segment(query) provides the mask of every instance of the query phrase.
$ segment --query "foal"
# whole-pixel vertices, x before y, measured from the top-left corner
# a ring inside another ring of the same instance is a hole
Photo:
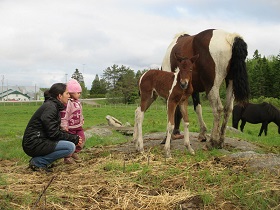
[[[195,153],[190,144],[189,139],[189,129],[188,131],[189,123],[187,109],[188,101],[188,97],[192,94],[193,90],[192,83],[192,68],[199,55],[196,55],[189,59],[186,57],[180,57],[175,54],[179,67],[176,72],[169,72],[157,70],[150,70],[144,73],[141,77],[139,81],[139,88],[140,92],[141,100],[140,106],[135,110],[135,122],[133,138],[136,143],[136,150],[142,153],[144,151],[143,144],[142,129],[142,125],[144,117],[144,113],[156,99],[159,95],[167,100],[167,116],[168,120],[167,127],[167,135],[166,139],[165,146],[166,157],[171,157],[170,150],[170,145],[171,135],[173,131],[174,127],[174,115],[177,104],[180,106],[180,109],[183,116],[184,124],[184,144],[188,149],[191,154],[195,154]]]

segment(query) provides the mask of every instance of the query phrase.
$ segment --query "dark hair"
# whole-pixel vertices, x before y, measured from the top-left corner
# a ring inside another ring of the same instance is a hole
[[[49,99],[50,97],[54,98],[58,98],[56,97],[60,94],[62,95],[66,90],[66,84],[62,83],[56,83],[52,85],[50,89],[45,91],[44,94],[45,100]]]
[[[44,98],[46,102],[49,98],[50,98],[49,89],[47,89],[44,93]]]

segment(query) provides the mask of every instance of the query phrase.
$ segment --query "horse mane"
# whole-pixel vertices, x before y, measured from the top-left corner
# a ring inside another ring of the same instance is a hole
[[[276,107],[269,103],[265,102],[264,101],[262,105],[267,108],[268,113],[269,115],[274,117],[275,119],[279,119],[280,121],[280,110]]]
[[[187,33],[185,32],[181,32],[176,34],[175,33],[174,40],[176,40],[181,37],[187,36],[191,36]]]

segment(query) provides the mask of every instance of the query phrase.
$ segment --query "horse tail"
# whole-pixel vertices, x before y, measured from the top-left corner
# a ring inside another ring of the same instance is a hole
[[[242,104],[244,104],[248,102],[249,98],[249,88],[248,77],[245,60],[248,54],[247,49],[247,45],[245,41],[240,37],[236,36],[233,43],[232,50],[232,55],[230,65],[230,72],[232,73],[233,77],[233,91],[235,98],[236,101]]]

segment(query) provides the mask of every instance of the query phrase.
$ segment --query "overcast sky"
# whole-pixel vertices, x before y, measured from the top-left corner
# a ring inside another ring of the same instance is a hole
[[[127,66],[136,71],[160,66],[164,55],[175,34],[184,31],[190,34],[195,34],[206,29],[213,28],[239,33],[248,44],[249,59],[257,48],[262,56],[278,55],[280,51],[280,0],[274,0],[194,0],[79,0],[0,0],[0,81],[4,81],[4,85],[32,85],[40,87],[49,87],[54,83],[68,81],[77,67],[83,73],[87,88],[91,89],[91,84],[97,73],[102,78],[103,71],[114,64]]]

